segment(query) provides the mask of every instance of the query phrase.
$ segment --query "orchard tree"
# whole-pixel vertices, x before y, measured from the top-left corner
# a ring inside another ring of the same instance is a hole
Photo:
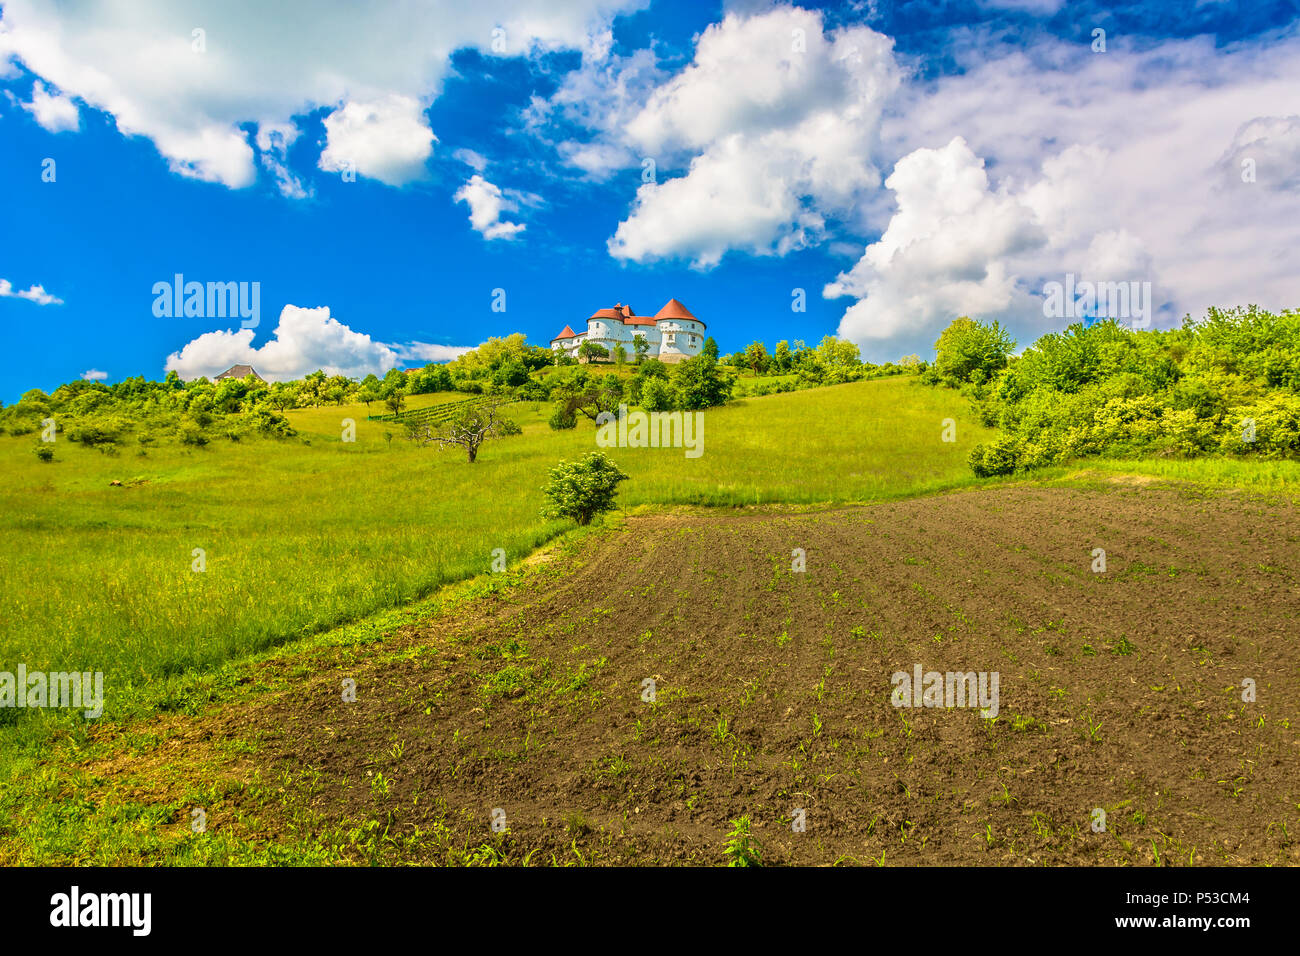
[[[522,430],[516,423],[500,414],[500,403],[488,403],[462,411],[435,431],[432,425],[414,426],[411,437],[423,444],[437,443],[442,446],[458,446],[464,449],[469,463],[475,463],[480,448],[485,441],[492,437],[520,434]]]

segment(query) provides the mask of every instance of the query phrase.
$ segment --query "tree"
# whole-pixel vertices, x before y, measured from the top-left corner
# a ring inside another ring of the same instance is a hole
[[[406,396],[404,387],[394,384],[390,384],[385,380],[383,395],[383,399],[386,405],[394,415],[400,414],[404,407]]]
[[[627,352],[625,346],[619,345],[614,349],[615,360],[616,364],[621,367],[625,365],[627,361]]]
[[[682,410],[693,410],[722,405],[730,398],[732,382],[718,371],[717,362],[710,356],[702,354],[681,362],[676,368],[675,383]]]
[[[466,449],[468,463],[475,463],[481,445],[490,437],[519,434],[521,430],[516,423],[500,415],[498,404],[490,403],[462,411],[436,431],[430,425],[416,426],[411,436],[422,444],[437,443],[443,446],[455,445]]]
[[[609,351],[597,343],[588,340],[583,342],[578,349],[578,356],[590,363],[594,359],[604,359],[609,357]]]
[[[792,358],[788,342],[784,340],[777,342],[774,351],[772,361],[772,369],[774,372],[781,373],[789,372],[792,365]]]
[[[379,401],[383,398],[382,386],[378,377],[371,373],[362,380],[357,396],[358,400],[365,403],[368,411],[372,402]]]
[[[638,333],[634,335],[633,341],[635,356],[635,362],[639,365],[645,361],[649,346],[648,341],[644,334]]]
[[[719,355],[719,350],[716,342],[711,335],[705,338],[702,348],[701,354],[708,355],[717,361]]]
[[[594,422],[605,412],[616,414],[620,403],[623,399],[623,391],[615,376],[611,373],[603,382],[567,385],[556,389],[560,399],[559,407],[565,416],[580,412]]]
[[[754,341],[745,350],[745,361],[756,376],[767,368],[769,359],[763,342]]]
[[[641,402],[645,410],[652,412],[663,411],[671,411],[675,403],[675,396],[672,388],[666,379],[654,377],[646,380],[641,390]]]
[[[937,356],[934,368],[937,375],[951,384],[985,381],[1008,365],[1008,357],[1015,347],[1015,342],[997,321],[987,325],[963,316],[953,321],[941,334],[936,343]]]
[[[572,518],[580,525],[588,525],[594,516],[613,509],[618,484],[630,478],[601,452],[592,452],[579,461],[561,462],[550,471],[548,484],[543,491],[552,502],[541,511],[544,517]]]

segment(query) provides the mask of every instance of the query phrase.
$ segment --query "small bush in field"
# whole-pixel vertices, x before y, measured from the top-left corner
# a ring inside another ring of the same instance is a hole
[[[544,517],[572,518],[580,525],[587,525],[597,515],[613,509],[618,484],[629,478],[613,462],[600,452],[592,452],[579,461],[561,462],[550,471],[550,480],[544,491],[552,503],[541,511]]]
[[[54,450],[47,444],[42,444],[35,447],[35,455],[43,462],[49,462],[53,460],[54,456]]]

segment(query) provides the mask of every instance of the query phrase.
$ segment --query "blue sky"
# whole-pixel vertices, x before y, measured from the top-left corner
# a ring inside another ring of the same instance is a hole
[[[1212,305],[1300,306],[1300,54],[1295,3],[1104,4],[1025,0],[814,5],[586,0],[370,5],[362,20],[348,4],[166,3],[48,5],[0,2],[0,314],[9,344],[0,363],[0,400],[77,378],[211,374],[245,360],[270,377],[293,377],[321,366],[355,375],[446,357],[489,336],[521,331],[536,345],[617,300],[651,315],[671,296],[686,302],[727,352],[753,341],[848,336],[874,361],[930,351],[938,331],[959,313],[1003,320],[1023,344],[1069,321],[1043,314],[1043,285],[1071,273],[1098,281],[1151,283],[1150,320],[1163,327]],[[261,311],[255,330],[218,316],[155,316],[153,286],[180,273],[188,280],[260,283]],[[804,289],[805,311],[791,309],[794,289]]]

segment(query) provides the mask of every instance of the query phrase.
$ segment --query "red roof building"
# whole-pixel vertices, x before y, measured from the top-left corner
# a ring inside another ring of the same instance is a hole
[[[552,348],[561,350],[585,361],[589,357],[580,353],[582,343],[590,341],[604,348],[608,354],[607,361],[613,361],[618,348],[624,349],[628,360],[635,360],[639,354],[671,363],[679,362],[699,354],[703,346],[705,326],[679,299],[671,298],[653,317],[637,315],[629,304],[618,303],[613,307],[599,308],[587,321],[585,331],[576,333],[567,325],[551,342]],[[644,339],[645,347],[642,353],[636,351],[637,339]]]

